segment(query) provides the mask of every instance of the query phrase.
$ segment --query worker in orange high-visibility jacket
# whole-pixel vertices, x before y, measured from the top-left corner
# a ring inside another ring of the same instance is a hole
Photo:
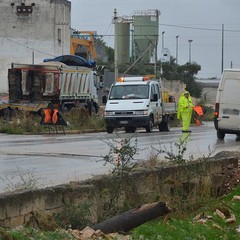
[[[181,95],[178,102],[178,109],[177,118],[181,120],[182,122],[182,132],[185,132],[189,133],[192,131],[190,130],[189,129],[191,121],[193,108],[194,106],[192,102],[192,99],[189,92],[188,91],[184,91]]]

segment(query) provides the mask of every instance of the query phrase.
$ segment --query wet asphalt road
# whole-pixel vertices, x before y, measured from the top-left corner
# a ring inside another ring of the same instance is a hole
[[[134,134],[127,134],[122,131],[117,133],[109,134],[105,132],[98,133],[76,134],[71,134],[39,135],[35,136],[29,135],[14,135],[0,134],[0,193],[16,188],[20,184],[26,185],[28,184],[40,187],[46,187],[71,182],[69,181],[83,180],[98,174],[106,173],[111,169],[111,165],[104,166],[103,156],[108,154],[110,148],[107,143],[111,143],[112,139],[131,138],[132,144],[137,141],[138,154],[134,156],[136,161],[141,161],[146,159],[155,154],[157,150],[177,151],[173,143],[179,143],[182,139],[187,141],[187,150],[184,157],[188,158],[190,154],[196,159],[202,156],[208,156],[211,150],[213,156],[218,152],[225,150],[230,151],[235,151],[240,149],[240,141],[237,141],[235,135],[226,135],[224,141],[217,140],[216,135],[216,131],[213,126],[213,123],[205,122],[203,126],[198,127],[192,126],[192,134],[182,133],[180,128],[173,128],[168,132],[160,132],[156,129],[151,133],[146,133],[145,130],[140,130]],[[164,160],[164,154],[159,157]]]

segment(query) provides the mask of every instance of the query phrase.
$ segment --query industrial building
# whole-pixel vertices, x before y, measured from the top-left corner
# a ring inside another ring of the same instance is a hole
[[[1,48],[0,57],[0,92],[8,92],[7,70],[11,67],[11,63],[22,63],[35,64],[43,62],[43,59],[48,58],[52,58],[60,55],[69,54],[70,50],[71,20],[71,2],[67,0],[0,0],[0,19],[1,23],[0,28],[0,44]]]
[[[159,36],[159,21],[160,11],[156,9],[152,10],[148,10],[136,11],[130,16],[117,17],[115,20],[116,33],[117,37],[117,42],[118,50],[117,48],[118,56],[118,63],[120,64],[131,63],[139,59],[146,64],[156,60],[157,47]]]

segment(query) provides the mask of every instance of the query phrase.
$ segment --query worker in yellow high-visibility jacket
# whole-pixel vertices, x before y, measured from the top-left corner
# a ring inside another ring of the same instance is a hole
[[[189,129],[191,121],[193,108],[194,106],[192,102],[192,99],[189,92],[188,91],[184,91],[181,95],[178,102],[178,111],[177,118],[181,120],[182,122],[182,132],[186,132],[189,133],[192,131],[190,130]]]

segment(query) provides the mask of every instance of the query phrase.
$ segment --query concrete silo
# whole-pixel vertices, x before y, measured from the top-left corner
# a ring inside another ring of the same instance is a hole
[[[117,32],[118,52],[118,63],[121,64],[125,64],[130,62],[130,22],[126,21],[124,19],[119,22],[116,23]]]
[[[159,33],[159,19],[160,11],[158,10],[147,10],[145,11],[137,11],[133,14],[132,19],[133,17],[133,24],[134,32],[133,36],[134,48],[133,54],[134,52],[134,59],[141,57],[141,60],[145,63],[150,63],[151,59],[153,56],[155,49],[156,51],[158,41]]]

